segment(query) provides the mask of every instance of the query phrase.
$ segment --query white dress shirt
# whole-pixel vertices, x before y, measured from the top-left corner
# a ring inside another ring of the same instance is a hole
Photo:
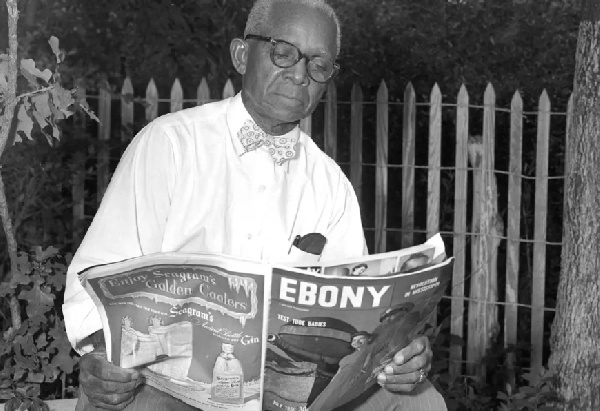
[[[282,165],[277,165],[264,147],[245,153],[237,135],[244,122],[250,118],[239,94],[232,98],[162,116],[149,124],[133,139],[123,156],[107,189],[97,213],[68,269],[63,311],[69,340],[80,353],[89,352],[91,346],[79,347],[79,341],[103,327],[93,302],[81,285],[77,274],[88,267],[159,252],[212,252],[268,261],[291,262],[298,259],[297,253],[288,253],[295,236],[316,232],[328,238],[320,260],[358,256],[367,253],[357,199],[350,183],[337,164],[319,149],[309,136],[296,127],[289,133],[296,133],[298,140],[296,156]]]

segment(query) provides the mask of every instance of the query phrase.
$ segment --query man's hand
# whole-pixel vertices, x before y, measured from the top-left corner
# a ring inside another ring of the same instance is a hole
[[[407,393],[412,391],[418,383],[422,382],[427,374],[431,368],[432,352],[429,345],[429,341],[427,337],[422,336],[415,339],[406,347],[396,353],[392,361],[384,367],[384,371],[379,374],[377,378],[378,383],[388,390],[394,392],[402,392]]]
[[[80,361],[80,385],[92,405],[107,410],[123,410],[134,398],[135,389],[143,382],[143,378],[137,370],[133,369],[125,369],[117,366],[109,362],[104,351],[94,351],[83,356]]]

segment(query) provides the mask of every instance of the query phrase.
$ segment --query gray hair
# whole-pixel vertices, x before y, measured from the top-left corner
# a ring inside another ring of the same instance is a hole
[[[268,21],[272,7],[276,4],[295,4],[304,5],[322,11],[335,22],[337,34],[336,43],[336,55],[339,55],[341,44],[341,29],[339,20],[333,8],[324,0],[257,0],[251,9],[249,14],[244,32],[244,36],[251,34],[263,34],[264,28],[270,23]]]

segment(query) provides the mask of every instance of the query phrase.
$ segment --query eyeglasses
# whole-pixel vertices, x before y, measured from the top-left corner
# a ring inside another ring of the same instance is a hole
[[[307,63],[307,71],[310,78],[318,83],[325,83],[334,78],[340,68],[339,64],[331,61],[331,60],[321,56],[316,56],[310,57],[301,52],[296,46],[286,41],[258,35],[249,34],[244,37],[245,40],[252,39],[271,43],[270,57],[273,64],[278,67],[283,68],[290,68],[306,57]]]

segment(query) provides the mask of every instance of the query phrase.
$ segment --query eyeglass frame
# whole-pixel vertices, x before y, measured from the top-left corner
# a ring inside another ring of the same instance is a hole
[[[340,65],[333,61],[333,70],[331,76],[324,81],[320,81],[313,78],[308,69],[308,65],[311,61],[311,57],[303,53],[298,47],[291,43],[285,40],[281,39],[277,39],[270,37],[259,35],[252,34],[248,34],[244,36],[244,40],[253,39],[267,42],[271,43],[270,57],[271,61],[276,67],[283,68],[290,68],[294,66],[303,59],[306,59],[307,63],[307,73],[310,78],[314,81],[320,84],[325,84],[334,79],[338,73],[340,69]],[[296,49],[298,53],[298,58],[294,63],[287,67],[278,65],[275,61],[274,53],[277,43],[284,43]]]

